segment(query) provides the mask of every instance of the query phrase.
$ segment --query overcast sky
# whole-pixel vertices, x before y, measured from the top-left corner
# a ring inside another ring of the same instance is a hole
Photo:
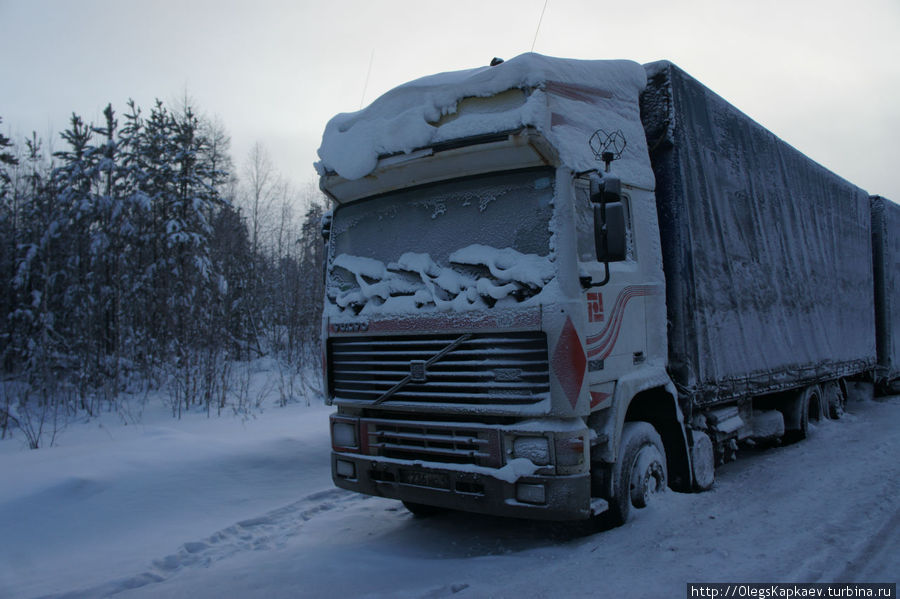
[[[553,56],[596,59],[627,58],[642,62],[668,58],[800,150],[868,191],[900,201],[900,0],[618,0],[548,0],[536,40],[535,34],[546,0],[461,0],[434,2],[427,0],[236,1],[222,0],[0,0],[0,130],[19,142],[34,129],[42,137],[65,129],[72,111],[97,124],[108,101],[121,113],[130,97],[148,112],[155,98],[173,102],[187,92],[204,114],[219,116],[232,136],[232,155],[239,166],[255,141],[265,145],[279,171],[299,185],[314,179],[313,165],[326,121],[337,112],[354,111],[397,84],[430,73],[486,65],[493,56],[508,58],[530,50]]]

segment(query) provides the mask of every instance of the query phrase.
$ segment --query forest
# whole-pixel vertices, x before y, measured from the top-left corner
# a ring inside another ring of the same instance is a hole
[[[249,388],[250,362],[263,356],[276,364],[274,381],[281,404],[295,401],[318,384],[323,254],[320,227],[327,200],[315,188],[296,189],[276,171],[264,147],[256,144],[237,168],[230,152],[230,136],[219,119],[204,117],[187,97],[175,107],[158,100],[147,112],[130,100],[123,115],[107,105],[100,123],[88,123],[73,113],[67,129],[49,143],[34,134],[20,141],[0,134],[0,438],[21,434],[32,448],[53,444],[56,433],[71,419],[91,417],[104,410],[131,414],[149,395],[164,397],[175,418],[188,411],[248,413],[258,401]]]

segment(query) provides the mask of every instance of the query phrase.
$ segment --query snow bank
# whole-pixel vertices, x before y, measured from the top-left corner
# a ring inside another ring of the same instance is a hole
[[[5,542],[0,544],[0,597],[32,597],[69,592],[78,598],[107,596],[172,575],[183,566],[214,554],[213,545],[223,557],[244,544],[251,546],[267,526],[251,526],[247,523],[277,510],[296,505],[301,512],[308,508],[301,500],[311,494],[332,489],[328,457],[330,449],[328,417],[332,409],[315,400],[310,407],[297,404],[256,413],[251,421],[234,417],[208,418],[202,413],[187,413],[177,421],[160,401],[147,404],[142,422],[125,426],[115,414],[104,413],[91,422],[72,424],[58,437],[56,446],[28,452],[18,438],[0,442],[0,470],[7,476],[0,488],[0,528]],[[277,371],[261,371],[252,383],[277,377]],[[102,590],[75,591],[102,583]],[[144,574],[133,579],[119,578],[138,573]],[[293,513],[286,520],[300,519],[300,514]],[[211,548],[200,552],[204,542]]]
[[[647,155],[644,131],[641,124],[638,97],[646,82],[644,68],[631,61],[578,60],[554,58],[528,53],[495,66],[438,74],[411,81],[388,92],[361,111],[336,115],[327,125],[318,154],[321,159],[315,166],[321,175],[332,171],[349,180],[362,178],[375,170],[379,156],[404,153],[445,141],[530,127],[537,129],[555,146],[563,163],[577,172],[601,167],[590,146],[589,139],[598,128],[608,133],[621,130],[627,143],[621,159],[615,163],[615,174],[640,186],[652,187],[654,179]],[[490,102],[470,102],[462,109],[461,100],[473,98],[491,98]]]
[[[822,421],[810,427],[810,438],[802,443],[763,451],[747,450],[745,456],[716,470],[717,483],[711,492],[686,494],[668,492],[622,527],[581,537],[553,524],[452,512],[432,518],[415,518],[394,500],[353,494],[333,487],[330,476],[328,410],[319,406],[270,410],[245,427],[235,419],[186,418],[177,422],[162,413],[155,425],[98,428],[96,422],[66,432],[66,446],[37,452],[0,449],[0,467],[7,475],[0,489],[0,597],[34,597],[58,592],[63,597],[172,598],[267,597],[485,597],[590,596],[600,587],[613,597],[665,597],[683,595],[686,581],[754,580],[763,572],[770,581],[896,581],[900,474],[899,397],[876,401],[851,401],[842,421]],[[501,476],[525,475],[534,467],[526,459],[512,464]]]

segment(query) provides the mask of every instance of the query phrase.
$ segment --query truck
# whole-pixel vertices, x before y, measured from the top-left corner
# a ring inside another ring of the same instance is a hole
[[[561,521],[603,519],[620,524],[667,487],[684,492],[710,489],[717,465],[733,458],[740,443],[790,443],[806,437],[810,420],[840,417],[849,395],[891,385],[898,374],[897,283],[897,206],[854,186],[791,147],[670,62],[570,60],[530,53],[479,68],[424,77],[392,89],[361,111],[336,115],[326,126],[316,165],[322,189],[335,205],[322,224],[327,251],[322,360],[326,401],[337,407],[330,419],[333,481],[339,488],[400,500],[416,515],[446,508],[504,516]]]

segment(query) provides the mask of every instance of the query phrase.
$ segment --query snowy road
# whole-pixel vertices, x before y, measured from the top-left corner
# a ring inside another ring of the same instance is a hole
[[[547,597],[591,593],[597,596],[684,597],[686,581],[897,582],[900,560],[900,396],[882,401],[853,404],[844,419],[812,426],[810,440],[793,446],[743,453],[741,459],[720,469],[714,490],[697,496],[671,493],[620,528],[579,537],[549,525],[453,513],[429,519],[415,519],[393,501],[353,495],[330,487],[325,410],[298,408],[273,420],[279,433],[265,439],[266,422],[247,425],[250,432],[229,443],[214,440],[211,431],[171,433],[163,453],[129,455],[146,441],[79,445],[66,475],[46,465],[39,452],[0,454],[2,468],[33,460],[31,487],[0,491],[0,526],[5,538],[0,554],[0,596],[129,597]],[[77,469],[91,453],[122,446],[117,460],[103,452],[93,475]],[[90,525],[68,524],[80,512]],[[283,436],[293,426],[301,437]],[[143,478],[122,463],[138,466]],[[63,481],[47,486],[54,475]]]

